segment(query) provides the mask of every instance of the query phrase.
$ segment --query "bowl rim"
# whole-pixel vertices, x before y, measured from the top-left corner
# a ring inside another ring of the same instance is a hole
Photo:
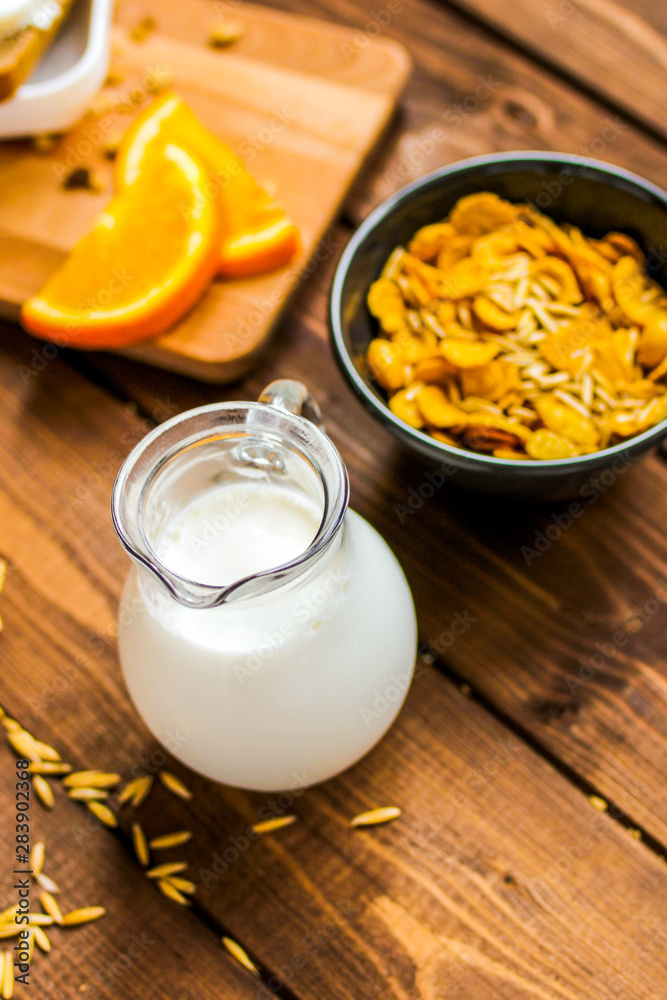
[[[561,459],[504,459],[450,446],[411,426],[393,414],[387,405],[375,395],[359,372],[345,344],[342,326],[342,293],[350,266],[359,248],[379,223],[431,182],[496,163],[544,162],[589,169],[617,180],[621,179],[651,195],[662,204],[667,213],[667,191],[630,170],[590,157],[553,151],[517,150],[475,156],[459,160],[433,170],[410,182],[379,203],[356,229],[342,254],[336,267],[329,299],[329,321],[335,357],[349,383],[360,400],[384,422],[423,452],[427,448],[443,455],[465,460],[482,467],[529,470],[570,469],[581,464],[606,464],[607,457],[627,456],[628,451],[643,451],[667,435],[667,418],[643,432],[615,445],[592,453]]]

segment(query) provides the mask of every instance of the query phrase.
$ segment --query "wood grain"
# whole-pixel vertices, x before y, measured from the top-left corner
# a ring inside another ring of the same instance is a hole
[[[664,144],[642,131],[624,113],[577,90],[527,56],[506,45],[448,5],[415,0],[398,12],[383,31],[409,48],[416,66],[401,103],[401,115],[387,142],[383,143],[346,202],[346,215],[357,224],[380,200],[427,172],[467,156],[520,149],[550,149],[590,156],[627,167],[659,184],[667,186],[667,158]],[[360,26],[368,22],[368,9],[363,0],[348,0],[343,7],[334,0],[318,0],[316,11],[331,17],[343,17]],[[290,0],[289,6],[301,10],[301,0]],[[539,13],[525,20],[528,30]],[[620,78],[624,80],[626,71],[619,69]]]
[[[595,811],[583,795],[502,725],[433,670],[423,666],[397,725],[374,753],[338,780],[286,799],[235,792],[179,770],[194,791],[190,805],[157,790],[142,809],[141,819],[149,834],[193,827],[197,837],[185,851],[199,882],[198,907],[209,922],[224,927],[264,965],[270,986],[285,982],[294,996],[323,1000],[340,996],[406,998],[482,995],[517,1000],[583,1000],[593,993],[600,999],[648,1000],[665,988],[660,916],[667,888],[665,864],[611,819]],[[108,503],[117,457],[145,430],[139,418],[54,358],[35,379],[22,380],[31,358],[21,334],[7,331],[0,367],[0,420],[6,431],[0,442],[0,549],[10,560],[3,597],[3,694],[8,708],[77,766],[97,766],[129,773],[159,767],[164,758],[145,733],[121,686],[114,646],[115,608],[126,564],[109,522]],[[300,821],[280,834],[245,844],[246,829],[265,809],[296,812]],[[405,813],[392,827],[351,832],[348,819],[368,807],[398,803]],[[147,995],[126,982],[125,996]],[[70,808],[58,795],[57,809]]]
[[[576,0],[544,4],[538,8],[522,0],[448,0],[455,6],[484,21],[505,36],[615,105],[663,137],[667,137],[663,102],[661,98],[667,76],[667,42],[660,14],[661,4],[625,4],[616,0]]]
[[[258,356],[353,181],[388,122],[409,73],[409,56],[396,42],[379,39],[361,48],[355,45],[353,32],[308,20],[248,6],[240,17],[247,25],[249,39],[240,48],[218,53],[205,44],[216,17],[207,0],[192,0],[178,17],[153,0],[124,4],[114,38],[113,70],[121,82],[102,91],[97,116],[83,119],[49,155],[39,155],[26,143],[3,143],[0,149],[0,259],[15,263],[0,270],[0,312],[15,319],[22,301],[37,291],[106,204],[113,192],[112,167],[103,154],[109,139],[125,130],[138,108],[147,105],[154,89],[168,80],[208,127],[236,149],[259,180],[273,189],[299,228],[303,247],[295,261],[277,271],[251,279],[214,282],[197,306],[170,333],[127,350],[133,357],[212,381],[227,381],[241,376]],[[92,167],[104,183],[100,193],[64,190],[61,182],[73,168]],[[156,18],[160,29],[140,45],[131,40],[131,26],[149,15]],[[298,62],[298,52],[307,50],[310,58]],[[275,51],[284,52],[281,63],[273,59]]]
[[[177,996],[189,1000],[215,1000],[223,989],[225,996],[239,1000],[248,997],[248,976],[229,962],[213,930],[206,927],[191,913],[166,900],[142,875],[126,848],[56,789],[57,805],[48,813],[33,797],[30,822],[32,843],[42,839],[46,846],[44,871],[59,884],[58,900],[63,912],[88,905],[103,905],[107,912],[99,921],[75,929],[45,928],[53,950],[46,956],[36,948],[28,986],[16,984],[16,998],[35,996],[97,1000],[125,997]],[[16,879],[26,877],[13,873],[14,863],[15,822],[10,805],[16,798],[15,755],[5,743],[4,734],[0,738],[0,841],[3,847],[0,872],[0,909],[18,902]],[[42,890],[33,882],[30,895],[31,911],[40,912],[39,896]],[[16,939],[2,941],[0,951],[12,949]]]

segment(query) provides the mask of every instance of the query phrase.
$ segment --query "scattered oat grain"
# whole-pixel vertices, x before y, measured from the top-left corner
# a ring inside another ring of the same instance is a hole
[[[36,749],[40,756],[40,760],[55,763],[61,763],[61,758],[59,752],[51,746],[37,739],[33,736],[32,738]]]
[[[239,39],[243,33],[244,27],[242,23],[235,19],[226,19],[219,22],[212,29],[209,34],[208,41],[209,46],[216,49],[225,48],[231,45]]]
[[[593,807],[597,810],[601,812],[606,812],[608,809],[608,803],[602,798],[593,794],[592,796],[589,796],[589,801]]]
[[[63,916],[60,908],[56,900],[53,895],[46,891],[44,891],[40,896],[40,902],[45,912],[52,917],[55,923],[62,925],[63,923]]]
[[[175,795],[185,800],[190,800],[192,797],[192,793],[182,781],[175,775],[171,772],[163,770],[159,771],[159,778],[165,788],[166,788]]]
[[[168,882],[180,892],[188,894],[194,894],[196,891],[196,886],[194,882],[177,876],[171,876],[164,880]]]
[[[173,75],[170,71],[163,69],[159,69],[158,71],[149,73],[145,80],[145,85],[146,89],[149,94],[157,94],[163,91],[172,85],[173,81]]]
[[[38,798],[44,807],[48,809],[53,808],[55,801],[51,787],[46,779],[42,775],[35,774],[33,777],[33,788]]]
[[[13,920],[12,922],[7,922],[0,925],[0,939],[5,939],[17,936],[20,934],[23,925],[16,924]]]
[[[106,94],[98,94],[86,111],[86,115],[95,118],[101,118],[116,110],[117,97]]]
[[[123,82],[124,78],[121,72],[116,67],[110,67],[110,68],[104,81],[104,87],[115,87],[119,85]]]
[[[258,968],[252,961],[244,949],[235,941],[229,937],[223,936],[221,940],[223,945],[230,955],[245,968],[259,978],[260,973]]]
[[[109,807],[105,805],[101,802],[96,800],[86,801],[86,808],[104,825],[110,828],[115,828],[118,824],[117,818]]]
[[[43,842],[37,842],[34,845],[30,854],[30,866],[33,876],[37,876],[41,873],[43,866],[45,854],[45,846]]]
[[[109,790],[97,788],[76,787],[69,789],[67,793],[69,798],[78,801],[100,800],[108,798],[109,794]]]
[[[254,833],[260,835],[269,833],[281,829],[294,823],[298,818],[294,815],[285,815],[287,816],[277,817],[254,824],[251,829]]]
[[[143,43],[155,30],[157,26],[155,19],[149,16],[141,18],[130,30],[129,33],[131,40],[139,44]]]
[[[48,936],[40,926],[34,925],[32,929],[34,934],[36,944],[43,952],[47,953],[51,951],[51,945]]]
[[[35,742],[32,736],[25,730],[19,727],[18,729],[9,731],[6,738],[16,753],[32,762],[38,761],[40,756],[35,746]]]
[[[120,792],[118,796],[118,801],[120,805],[130,802],[132,806],[136,808],[143,803],[148,796],[152,788],[154,780],[152,775],[141,775],[128,782]]]
[[[30,763],[28,770],[33,774],[60,776],[71,772],[71,765],[61,761],[40,760]]]
[[[95,769],[75,772],[68,774],[63,780],[63,785],[69,788],[81,787],[96,788],[109,788],[114,787],[120,783],[120,775]]]
[[[56,882],[41,872],[35,879],[41,888],[52,894],[59,893],[60,889]]]
[[[162,893],[169,898],[183,906],[189,906],[190,902],[185,895],[184,895],[173,885],[169,879],[158,879],[156,884]]]
[[[53,917],[47,913],[37,913],[31,912],[29,926],[51,926],[54,922]]]
[[[63,927],[74,926],[86,923],[98,919],[104,915],[106,911],[104,907],[100,906],[90,906],[78,909],[69,912],[63,915]]]
[[[7,562],[4,558],[0,558],[0,593],[2,593],[6,579],[7,566]]]
[[[139,823],[135,822],[132,825],[132,840],[136,856],[142,866],[147,867],[150,861],[150,856],[146,837]]]
[[[165,879],[170,876],[177,874],[186,870],[188,866],[188,862],[169,862],[155,866],[145,872],[146,876],[151,879]]]
[[[13,997],[14,983],[13,957],[11,952],[5,952],[2,982],[2,996],[3,1000],[9,1000]]]
[[[402,811],[399,807],[382,807],[371,810],[358,815],[350,821],[350,825],[354,827],[377,825],[389,822],[399,817]]]
[[[192,831],[187,830],[183,830],[159,836],[150,840],[149,845],[152,850],[164,850],[187,843],[192,838]]]

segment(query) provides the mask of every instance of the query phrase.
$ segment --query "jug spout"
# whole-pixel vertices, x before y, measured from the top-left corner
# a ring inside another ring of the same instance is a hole
[[[148,434],[128,456],[118,474],[112,496],[112,519],[121,543],[137,566],[149,590],[168,596],[186,607],[201,609],[217,607],[230,601],[261,595],[298,577],[332,545],[338,534],[347,507],[349,492],[346,470],[335,447],[323,431],[320,410],[304,385],[293,380],[277,380],[266,387],[258,402],[220,403],[194,409],[171,419]],[[214,541],[224,529],[240,535],[240,527],[251,515],[251,504],[263,492],[279,490],[301,498],[317,516],[312,536],[298,553],[252,572],[233,573],[234,561],[213,562]],[[209,517],[185,542],[180,540],[179,559],[174,562],[170,555],[188,512],[201,510]],[[213,492],[227,499],[219,510],[212,503]]]

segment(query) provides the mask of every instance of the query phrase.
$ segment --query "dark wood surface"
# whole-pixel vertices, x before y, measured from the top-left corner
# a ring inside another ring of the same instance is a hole
[[[158,788],[137,814],[150,835],[188,827],[196,832],[191,844],[164,857],[187,858],[199,887],[192,912],[161,898],[134,861],[127,835],[132,814],[124,809],[119,832],[86,822],[86,814],[57,789],[53,812],[35,811],[35,828],[47,843],[48,871],[77,904],[102,903],[110,911],[98,925],[52,936],[54,951],[34,962],[33,988],[39,997],[261,996],[260,982],[236,966],[218,942],[223,932],[240,942],[260,968],[264,981],[290,998],[568,1000],[658,998],[666,994],[664,916],[667,905],[667,673],[662,640],[667,604],[650,615],[643,608],[667,587],[664,517],[667,470],[660,452],[631,469],[530,565],[522,553],[559,511],[516,508],[443,490],[403,524],[394,509],[421,483],[426,469],[360,410],[334,365],[327,342],[326,303],[335,262],[356,221],[389,191],[437,164],[489,149],[552,148],[592,152],[667,184],[667,155],[657,135],[629,122],[622,102],[607,81],[602,45],[594,88],[573,85],[567,44],[550,61],[569,70],[562,76],[533,55],[540,38],[520,50],[537,14],[519,4],[489,32],[469,12],[488,18],[491,5],[469,2],[464,16],[450,6],[418,0],[396,12],[382,30],[409,46],[416,69],[392,133],[352,195],[321,256],[259,369],[241,385],[217,389],[108,356],[67,354],[41,367],[32,341],[15,328],[3,327],[0,355],[0,554],[9,561],[2,611],[0,703],[77,767],[97,766],[127,774],[160,751],[143,728],[122,688],[115,646],[115,614],[127,562],[114,538],[108,512],[111,485],[121,459],[150,426],[186,408],[220,398],[253,398],[275,376],[304,378],[323,406],[328,428],[350,471],[353,505],[383,532],[406,568],[417,606],[422,643],[430,648],[396,726],[369,757],[341,777],[294,798],[298,823],[251,846],[220,878],[208,879],[212,857],[250,824],[271,797],[233,792],[170,766],[194,789],[188,804]],[[291,0],[279,6],[352,25],[364,34],[383,9],[371,3]],[[659,90],[636,72],[636,38],[615,57],[616,79],[626,81],[636,122],[651,115]],[[480,76],[493,80],[495,89],[432,150],[427,140],[444,115],[476,90]],[[399,804],[405,814],[392,826],[351,833],[348,817],[377,804]],[[109,980],[105,973],[143,930],[155,941],[142,957]],[[593,674],[579,669],[621,630],[629,637]],[[452,646],[440,638],[457,610],[476,619]],[[617,138],[604,149],[590,148],[609,117],[618,124]],[[12,752],[3,751],[2,801],[10,802]],[[3,864],[0,889],[11,902],[11,871]],[[605,18],[625,7],[607,4],[585,9]],[[11,838],[11,815],[3,810],[2,843]],[[602,796],[611,808],[600,813],[589,796]]]
[[[439,997],[454,985],[463,997],[472,989],[491,996],[598,997],[611,1000],[622,984],[625,997],[649,998],[662,973],[662,943],[656,923],[667,888],[665,863],[613,818],[595,811],[583,789],[564,777],[520,737],[432,667],[422,664],[400,720],[375,752],[343,776],[282,805],[300,818],[292,828],[255,844],[217,878],[213,858],[232,844],[274,798],[231,791],[175,768],[193,790],[194,800],[185,804],[158,787],[138,813],[121,809],[123,833],[137,815],[149,836],[175,829],[195,829],[192,845],[164,857],[188,859],[198,884],[197,912],[207,941],[224,932],[241,941],[267,976],[289,976],[297,996]],[[2,424],[15,428],[14,441],[0,447],[3,526],[0,542],[11,566],[5,593],[3,651],[8,663],[31,662],[30,685],[19,671],[8,670],[4,686],[4,705],[77,768],[93,766],[128,774],[160,752],[138,721],[121,683],[114,644],[115,609],[126,567],[107,517],[112,478],[98,471],[126,451],[146,427],[137,415],[55,359],[31,388],[18,389],[17,372],[29,362],[29,345],[19,332],[7,336],[0,372]],[[94,891],[108,897],[110,910],[124,905],[108,882],[96,880],[96,869],[116,867],[117,835],[94,826],[57,789],[53,816],[37,815],[51,851],[74,845]],[[385,830],[351,832],[348,818],[379,803],[400,803],[405,817]],[[213,996],[218,966],[203,947],[199,982],[205,996]],[[71,817],[66,843],[50,821],[68,810]],[[619,930],[615,917],[628,905],[637,916]],[[305,943],[313,933],[325,934],[326,946],[316,950]],[[45,961],[34,970],[40,989],[47,970]],[[284,973],[296,956],[304,957],[303,967]],[[134,878],[145,895],[146,883],[137,865]],[[82,407],[87,415],[88,430],[81,430]],[[164,906],[173,920],[173,903]]]
[[[594,93],[624,109],[626,113],[663,137],[667,137],[667,125],[662,97],[667,54],[665,5],[644,0],[630,4],[611,0],[563,0],[536,5],[522,0],[450,0],[452,5],[482,20],[497,31],[525,47],[541,61],[562,71]]]

